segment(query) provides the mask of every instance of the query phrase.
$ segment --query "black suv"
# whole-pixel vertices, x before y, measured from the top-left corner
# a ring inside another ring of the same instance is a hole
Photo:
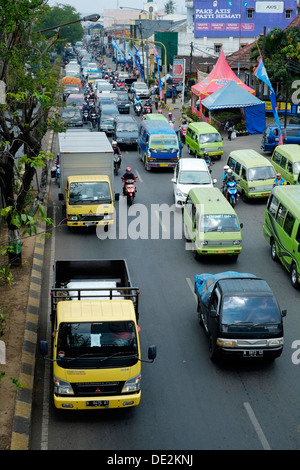
[[[117,105],[120,113],[125,113],[129,114],[130,112],[130,104],[128,95],[127,91],[118,91],[114,92],[117,94]]]

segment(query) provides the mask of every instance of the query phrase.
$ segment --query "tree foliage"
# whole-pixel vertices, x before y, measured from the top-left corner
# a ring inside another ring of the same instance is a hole
[[[176,9],[176,2],[172,1],[174,0],[169,0],[168,2],[164,4],[164,12],[167,14],[174,14]]]

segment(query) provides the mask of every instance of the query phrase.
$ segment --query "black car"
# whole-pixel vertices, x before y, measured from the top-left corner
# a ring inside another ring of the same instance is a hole
[[[62,109],[61,116],[62,119],[68,127],[83,127],[83,122],[82,115],[78,107],[74,106],[67,106]]]
[[[132,146],[132,145],[136,146],[138,141],[138,125],[136,119],[131,115],[120,115],[116,116],[114,122],[113,139],[117,142],[118,146]]]
[[[230,271],[216,274],[205,273],[195,276],[195,291],[198,302],[198,322],[203,325],[209,340],[209,353],[212,360],[225,356],[244,358],[274,359],[282,354],[284,340],[282,317],[286,316],[286,310],[281,311],[275,296],[266,281],[248,273]]]
[[[117,105],[120,113],[130,114],[130,103],[127,91],[120,91],[116,90],[115,92],[117,96]]]

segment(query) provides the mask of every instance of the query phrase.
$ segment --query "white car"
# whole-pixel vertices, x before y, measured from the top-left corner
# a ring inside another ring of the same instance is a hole
[[[196,158],[181,158],[174,170],[174,176],[172,179],[175,203],[175,207],[179,208],[183,208],[184,203],[190,190],[197,187],[213,187],[213,184],[217,183],[216,179],[212,180],[208,167],[204,159]]]
[[[149,88],[147,86],[144,82],[134,82],[132,86],[133,86],[136,92],[136,96],[140,98],[149,98],[150,96]]]

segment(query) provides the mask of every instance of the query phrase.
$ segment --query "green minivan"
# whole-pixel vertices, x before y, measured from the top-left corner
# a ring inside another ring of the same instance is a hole
[[[271,158],[271,162],[274,167],[275,171],[280,173],[287,183],[293,185],[297,183],[298,176],[300,171],[300,146],[297,144],[286,144],[277,146],[274,150]]]
[[[203,157],[204,153],[208,153],[209,157],[216,157],[220,159],[223,153],[223,141],[221,136],[217,129],[211,125],[205,122],[193,122],[188,125],[186,135],[185,141],[189,154],[195,154],[195,156]]]
[[[271,247],[271,256],[274,261],[280,260],[280,261],[290,274],[291,282],[294,288],[300,288],[300,186],[296,185],[283,186],[278,186],[273,189],[269,198],[265,212],[263,228],[263,233],[265,238]]]
[[[183,212],[183,231],[185,239],[192,242],[191,248],[196,259],[201,255],[230,255],[236,261],[242,250],[242,239],[241,230],[242,226],[239,222],[236,212],[218,188],[211,187],[199,188],[200,187],[190,190],[184,205]]]
[[[232,170],[237,181],[238,191],[245,202],[249,199],[269,197],[271,192],[276,174],[275,170],[269,160],[254,150],[252,149],[244,149],[242,150],[237,150],[230,152],[227,160],[227,164]]]

